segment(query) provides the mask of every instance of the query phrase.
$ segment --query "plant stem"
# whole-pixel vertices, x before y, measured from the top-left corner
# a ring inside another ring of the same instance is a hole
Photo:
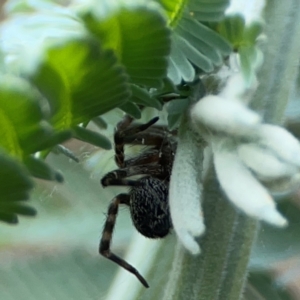
[[[177,243],[172,269],[164,298],[164,300],[195,299],[199,300],[216,299],[239,299],[244,284],[245,274],[251,247],[256,231],[256,222],[237,212],[223,197],[213,171],[211,171],[205,184],[203,206],[207,230],[204,237],[199,240],[202,250],[202,254],[196,257],[191,255]],[[243,230],[247,230],[248,234],[244,235]]]
[[[299,66],[300,48],[300,4],[299,0],[289,0],[287,1],[273,0],[267,2],[267,6],[265,10],[265,20],[267,25],[265,32],[267,37],[267,41],[264,45],[264,64],[258,75],[259,86],[253,99],[252,104],[252,108],[262,112],[264,116],[264,120],[269,123],[278,124],[283,124],[284,120],[284,114]]]

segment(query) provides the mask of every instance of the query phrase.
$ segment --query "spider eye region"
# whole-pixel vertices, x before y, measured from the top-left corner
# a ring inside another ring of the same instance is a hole
[[[151,238],[163,238],[169,233],[172,226],[168,201],[168,186],[162,180],[148,176],[140,179],[139,181],[143,185],[132,187],[130,193],[130,210],[133,222],[134,225],[139,232],[145,236]]]

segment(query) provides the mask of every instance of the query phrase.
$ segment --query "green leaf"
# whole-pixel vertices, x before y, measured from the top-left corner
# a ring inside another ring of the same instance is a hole
[[[167,15],[168,19],[168,25],[172,28],[176,26],[178,21],[179,21],[186,6],[190,1],[186,0],[154,0],[161,5]]]
[[[48,180],[55,180],[58,182],[62,182],[64,181],[63,177],[60,172],[53,170],[47,163],[42,160],[38,159],[33,156],[29,156],[25,158],[24,163],[26,165],[32,176],[43,179]]]
[[[168,126],[169,130],[173,130],[179,126],[182,116],[182,113],[178,114],[172,114],[168,115]]]
[[[108,138],[94,131],[78,126],[77,126],[73,128],[74,132],[74,137],[78,139],[94,145],[100,147],[104,149],[109,150],[111,149],[111,144]]]
[[[208,27],[198,22],[194,19],[187,17],[183,17],[180,23],[180,26],[195,36],[197,36],[202,40],[222,53],[222,54],[227,55],[231,53],[232,49],[231,45],[228,43],[229,42],[217,33]]]
[[[29,176],[28,172],[23,165],[22,165],[17,161],[13,159],[3,152],[1,150],[0,155],[0,164],[1,168],[0,176],[1,196],[0,201],[3,201],[3,199],[8,199],[12,201],[17,201],[24,200],[28,199],[29,193],[33,186],[33,183]]]
[[[241,66],[243,74],[248,81],[250,81],[254,79],[255,73],[253,65],[253,62],[255,62],[258,55],[256,47],[252,45],[248,46],[242,46],[239,48],[239,52],[240,56]]]
[[[95,117],[92,121],[101,129],[107,129],[107,124],[104,120],[103,118],[99,117]]]
[[[194,80],[195,76],[195,71],[193,67],[186,57],[183,53],[182,50],[177,47],[176,42],[172,42],[172,47],[170,59],[172,62],[174,67],[173,68],[168,70],[168,75],[172,81],[176,84],[180,84],[182,78],[185,81],[190,82]]]
[[[245,22],[244,18],[240,15],[235,15],[227,17],[217,26],[217,28],[218,32],[230,42],[235,50],[238,50],[239,46],[243,43],[243,39],[245,27]]]
[[[191,33],[184,28],[180,26],[176,27],[176,32],[180,34],[190,46],[196,49],[201,53],[206,55],[209,60],[215,65],[219,65],[221,64],[223,60],[221,55],[219,51],[215,48],[209,45],[198,36],[199,35],[196,36]]]
[[[181,113],[187,110],[189,103],[188,99],[175,99],[177,100],[173,100],[168,103],[167,104],[167,111],[169,115],[183,114]]]
[[[34,82],[49,101],[51,108],[51,122],[58,130],[67,129],[78,124],[89,120],[114,108],[123,103],[128,99],[130,94],[127,83],[127,77],[122,67],[118,65],[114,54],[110,51],[102,51],[94,40],[82,39],[75,39],[59,45],[53,46],[47,51],[45,60],[42,62],[33,78]]]
[[[176,33],[174,33],[174,41],[176,41],[176,46],[180,48],[182,52],[188,59],[194,65],[198,67],[204,71],[205,72],[209,72],[213,71],[213,65],[209,59],[207,58],[197,49],[186,40],[180,36],[176,36]]]
[[[33,183],[26,168],[19,162],[8,155],[2,151],[0,151],[0,170],[1,168],[0,177],[0,220],[9,223],[17,223],[18,219],[16,214],[21,214],[34,215],[34,209],[27,206],[26,207],[19,203],[15,203],[15,201],[21,201],[29,199],[29,193],[33,187]]]
[[[21,159],[26,155],[35,152],[38,148],[42,147],[41,141],[45,141],[51,137],[55,137],[50,126],[45,122],[43,122],[43,116],[39,101],[41,96],[24,80],[11,76],[1,76],[0,85],[0,146],[13,156]]]
[[[188,4],[188,10],[190,15],[194,16],[197,20],[205,22],[214,22],[219,21],[224,17],[224,13],[226,9],[229,5],[229,0],[190,0]]]
[[[261,34],[262,30],[262,25],[256,22],[251,24],[247,28],[244,19],[241,15],[231,15],[233,16],[228,16],[221,22],[217,25],[216,30],[231,43],[235,51],[239,53],[241,62],[241,66],[244,77],[249,82],[253,81],[256,72],[257,66],[260,62],[260,51],[257,46],[257,37]]]
[[[177,87],[174,84],[169,78],[165,78],[164,80],[164,84],[163,88],[158,92],[160,93],[152,93],[155,95],[160,95],[174,93],[174,92],[177,93],[178,91]]]
[[[125,66],[126,70],[130,77],[130,81],[138,85],[142,85],[150,87],[160,87],[162,84],[162,79],[166,76],[167,66],[167,57],[170,51],[170,31],[167,26],[166,21],[159,12],[156,5],[152,3],[145,5],[134,4],[130,3],[127,6],[124,1],[121,5],[112,8],[113,5],[106,3],[107,6],[111,6],[106,14],[102,12],[101,16],[97,16],[94,12],[85,13],[82,17],[88,30],[96,36],[101,44],[106,49],[113,49],[120,63]],[[104,4],[103,9],[108,8]]]
[[[229,5],[229,0],[188,0],[190,1],[182,0],[154,0],[162,6],[168,18],[168,23],[171,28],[175,28],[179,23],[185,9],[193,17],[200,21],[218,21],[222,19],[224,15],[225,10]]]
[[[153,107],[159,110],[163,109],[162,108],[162,104],[156,99],[152,97],[146,89],[139,87],[135,85],[131,85],[132,97],[131,101],[132,101],[138,104],[150,107]]]
[[[35,216],[36,214],[36,210],[33,208],[23,204],[17,202],[15,203],[0,203],[0,211],[4,211],[7,214],[12,216],[16,214],[27,216]]]
[[[33,149],[34,151],[32,152],[35,152],[45,149],[51,148],[57,145],[58,144],[62,143],[72,137],[72,133],[71,130],[63,130],[65,131],[55,132],[48,135],[50,136],[44,137],[40,137],[40,139],[36,140],[36,142]],[[48,153],[50,151],[44,151]]]
[[[6,213],[0,211],[0,220],[6,223],[11,224],[17,224],[18,222],[18,218],[16,214]]]
[[[231,53],[232,49],[230,44],[220,35],[205,25],[199,22],[190,14],[186,12],[177,25],[172,34],[172,47],[168,72],[168,76],[175,84],[179,84],[182,76],[182,79],[188,82],[193,81],[195,76],[194,65],[204,72],[212,72],[215,66],[220,66],[223,61],[223,57]]]
[[[263,27],[261,23],[256,22],[249,24],[249,27],[246,27],[245,30],[244,35],[244,39],[250,43],[251,44],[255,44],[258,37],[263,31]]]
[[[141,111],[138,106],[134,103],[131,102],[127,102],[119,107],[123,111],[131,116],[136,119],[140,119],[141,117]]]
[[[262,24],[257,22],[252,23],[248,26],[246,26],[243,16],[239,15],[231,15],[226,17],[223,21],[218,24],[216,28],[217,32],[218,32],[232,44],[233,48],[237,51],[239,51],[240,47],[251,46],[255,46],[257,41],[258,36],[262,33],[263,29]]]
[[[178,65],[180,62],[178,55],[178,54],[175,49],[175,47],[174,46],[174,50],[171,55],[169,59],[168,78],[174,82],[174,84],[180,84],[183,76],[184,79],[186,76],[181,75],[181,71],[178,66]],[[191,78],[193,78],[193,76],[192,72],[186,77]],[[188,81],[190,80],[185,80]]]

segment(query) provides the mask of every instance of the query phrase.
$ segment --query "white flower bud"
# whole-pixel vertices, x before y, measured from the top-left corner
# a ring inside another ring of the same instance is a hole
[[[282,127],[268,124],[265,124],[260,126],[258,131],[258,135],[260,139],[259,143],[265,146],[274,151],[277,156],[281,159],[300,168],[300,144],[298,140],[290,133]]]
[[[251,110],[241,103],[237,101],[229,101],[223,98],[214,95],[210,95],[203,98],[195,104],[191,111],[191,117],[193,125],[196,128],[206,126],[210,129],[227,133],[233,135],[241,136],[246,135],[253,133],[257,126],[260,122],[260,118],[258,114]]]
[[[193,134],[188,130],[179,136],[179,140],[173,166],[169,191],[169,199],[171,216],[175,232],[182,243],[192,254],[197,254],[201,252],[199,246],[195,240],[195,238],[203,234],[205,230],[205,226],[203,222],[203,218],[201,206],[201,197],[202,187],[200,179],[201,179],[201,169],[203,154]]]
[[[237,150],[239,156],[242,160],[249,168],[255,172],[259,179],[266,180],[272,180],[283,177],[291,176],[297,173],[297,168],[290,164],[279,160],[274,154],[274,153],[267,148],[260,147],[259,145],[252,143],[247,144],[243,144],[239,145]]]
[[[245,94],[246,86],[245,81],[241,73],[238,73],[233,75],[229,78],[227,83],[223,90],[220,92],[219,96],[226,99],[236,101],[241,97],[244,92]]]
[[[265,221],[278,226],[285,226],[287,223],[286,219],[277,211],[274,201],[267,191],[254,177],[248,169],[242,162],[234,151],[225,149],[223,147],[224,145],[220,139],[215,139],[213,142],[214,162],[216,173],[222,188],[231,202],[234,204],[248,215]]]

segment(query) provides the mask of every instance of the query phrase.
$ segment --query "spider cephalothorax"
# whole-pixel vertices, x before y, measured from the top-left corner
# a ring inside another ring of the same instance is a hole
[[[154,118],[145,124],[132,124],[133,119],[126,115],[123,120],[118,123],[114,136],[115,148],[115,161],[119,168],[107,174],[102,178],[101,182],[104,187],[111,185],[129,186],[130,190],[128,194],[123,193],[116,196],[109,205],[107,217],[104,227],[99,249],[100,254],[113,261],[137,276],[137,277],[145,287],[149,287],[146,281],[136,269],[110,251],[110,245],[118,211],[119,204],[124,204],[129,206],[131,217],[134,225],[139,232],[145,236],[151,238],[163,238],[169,233],[172,225],[169,208],[168,197],[168,191],[171,172],[174,157],[176,149],[176,140],[173,132],[169,132],[164,126],[152,125],[157,122],[158,118]],[[124,149],[124,144],[144,145],[148,147],[135,157],[125,160]],[[135,175],[142,175],[138,180],[132,180],[126,178]]]

